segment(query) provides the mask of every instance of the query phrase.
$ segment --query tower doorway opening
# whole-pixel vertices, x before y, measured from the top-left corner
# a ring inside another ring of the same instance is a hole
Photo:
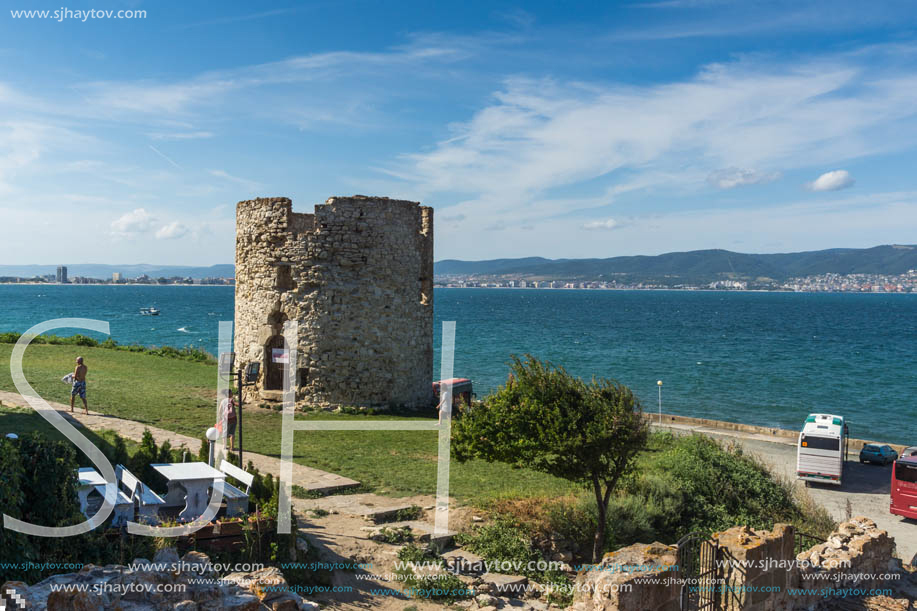
[[[278,361],[283,353],[284,345],[284,339],[282,335],[275,335],[269,339],[264,348],[264,359],[263,368],[265,377],[263,386],[264,390],[283,390],[283,369],[285,364]]]

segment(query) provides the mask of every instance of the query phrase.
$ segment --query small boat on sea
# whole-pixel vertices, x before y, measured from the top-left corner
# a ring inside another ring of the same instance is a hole
[[[160,310],[154,307],[145,307],[140,309],[140,314],[143,315],[157,316],[160,314]]]

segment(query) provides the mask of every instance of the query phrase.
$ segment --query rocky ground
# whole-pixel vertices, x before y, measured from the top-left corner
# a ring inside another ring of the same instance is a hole
[[[278,569],[270,567],[254,572],[238,572],[219,577],[214,573],[207,555],[197,552],[189,552],[180,558],[173,548],[159,550],[153,560],[135,559],[132,566],[108,565],[104,567],[86,564],[80,572],[54,575],[32,586],[19,582],[3,583],[0,608],[42,611],[108,611],[114,609],[125,611],[172,609],[187,611],[257,611],[263,609],[282,611],[317,610],[319,606],[290,591],[285,579]]]
[[[469,507],[451,506],[449,513],[450,534],[437,538],[433,532],[435,513],[433,496],[421,496],[396,499],[370,494],[334,495],[312,500],[295,500],[296,513],[304,516],[301,533],[319,548],[324,562],[361,564],[360,568],[332,571],[331,584],[349,591],[316,594],[311,598],[327,609],[378,609],[386,611],[441,609],[445,607],[494,610],[498,609],[543,610],[559,608],[548,604],[540,587],[521,576],[484,573],[468,570],[459,577],[466,586],[477,594],[473,597],[447,604],[401,594],[405,584],[395,573],[398,552],[404,544],[384,542],[381,532],[383,528],[391,530],[410,527],[415,542],[423,544],[431,540],[442,548],[444,557],[460,556],[468,566],[481,561],[480,557],[455,546],[453,532],[470,530],[481,518]],[[421,508],[423,514],[411,520],[398,520],[398,513],[413,508]]]

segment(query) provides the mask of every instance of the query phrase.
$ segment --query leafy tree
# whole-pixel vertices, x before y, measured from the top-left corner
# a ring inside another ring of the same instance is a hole
[[[593,546],[593,562],[600,562],[604,550],[607,509],[612,494],[621,479],[630,469],[637,454],[646,444],[647,430],[640,403],[629,388],[611,380],[595,379],[588,383],[573,377],[562,368],[527,355],[524,361],[513,355],[509,380],[481,405],[461,408],[453,428],[453,452],[459,461],[480,458],[529,468],[592,487],[597,504],[598,517]]]

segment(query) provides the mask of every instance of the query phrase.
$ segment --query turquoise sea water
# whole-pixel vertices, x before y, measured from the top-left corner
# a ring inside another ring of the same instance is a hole
[[[663,412],[797,429],[810,411],[841,413],[849,419],[853,436],[917,445],[917,295],[558,290],[441,289],[435,290],[436,350],[442,320],[456,320],[455,375],[473,379],[479,396],[504,382],[509,355],[529,353],[562,364],[575,375],[613,377],[635,389],[648,411],[657,410],[657,379],[662,379]],[[82,317],[109,320],[116,341],[149,345],[198,346],[215,353],[218,321],[232,319],[233,291],[231,287],[47,286],[0,286],[0,331],[23,331],[32,325],[54,317]],[[139,316],[139,307],[156,306],[163,311],[159,317]],[[435,375],[440,371],[437,351]]]

